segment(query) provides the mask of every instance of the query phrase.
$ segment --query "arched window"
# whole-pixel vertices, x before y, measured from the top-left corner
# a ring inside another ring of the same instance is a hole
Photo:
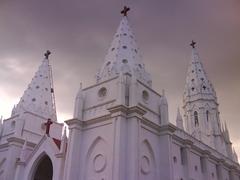
[[[195,127],[198,126],[199,126],[198,116],[198,112],[196,110],[194,113],[194,119]]]
[[[209,120],[209,111],[207,109],[206,113],[207,123]]]

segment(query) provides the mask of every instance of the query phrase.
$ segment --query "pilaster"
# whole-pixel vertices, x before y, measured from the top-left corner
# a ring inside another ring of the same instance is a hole
[[[159,174],[161,175],[161,179],[168,180],[173,180],[174,176],[173,175],[172,158],[172,135],[176,129],[176,127],[170,124],[162,126],[161,126],[159,131],[160,133],[159,141],[159,145],[161,145],[159,148],[161,156],[160,157],[160,163],[159,167],[162,167],[158,170],[160,171]],[[161,168],[164,167],[166,168]]]
[[[5,171],[5,175],[3,180],[13,180],[16,172],[16,163],[20,155],[21,150],[24,140],[16,137],[11,137],[7,139],[7,140],[9,144],[9,148],[7,158],[7,163]]]
[[[69,139],[67,149],[66,160],[64,174],[64,179],[67,180],[79,180],[80,159],[81,147],[81,130],[82,122],[79,120],[75,119],[71,119],[64,122],[69,126]]]

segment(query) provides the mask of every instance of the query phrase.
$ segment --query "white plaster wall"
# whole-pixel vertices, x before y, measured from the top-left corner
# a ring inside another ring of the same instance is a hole
[[[190,172],[191,172],[190,175],[192,179],[196,180],[200,180],[204,177],[202,177],[202,173],[200,161],[200,156],[194,152],[192,150],[191,152],[190,158],[191,164],[190,162],[191,166],[192,167],[188,167]]]
[[[161,168],[159,165],[160,158],[159,145],[159,138],[157,134],[152,129],[142,126],[140,136],[140,155],[139,159],[140,163],[139,166],[140,176],[140,180],[150,180],[161,179],[159,174],[159,170],[157,169]]]
[[[112,162],[113,144],[114,146],[113,137],[113,128],[112,123],[113,122],[109,121],[107,122],[103,122],[95,124],[83,130],[82,137],[82,143],[80,151],[81,155],[79,161],[81,161],[81,167],[76,167],[76,171],[80,171],[81,180],[108,180],[112,179]]]
[[[174,179],[175,180],[180,180],[181,178],[185,179],[184,176],[184,171],[182,161],[180,149],[182,147],[178,144],[174,143],[172,145],[172,153],[171,160],[173,165]],[[176,157],[176,159],[174,162],[174,157]]]

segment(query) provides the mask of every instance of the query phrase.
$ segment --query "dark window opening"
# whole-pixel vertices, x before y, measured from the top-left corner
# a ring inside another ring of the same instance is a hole
[[[199,126],[198,113],[196,110],[194,113],[194,121],[195,127],[198,126]]]
[[[206,117],[208,123],[209,120],[209,111],[206,111]]]
[[[53,174],[53,167],[52,163],[50,159],[46,154],[39,162],[36,169],[34,174],[33,176],[33,180],[52,180]]]

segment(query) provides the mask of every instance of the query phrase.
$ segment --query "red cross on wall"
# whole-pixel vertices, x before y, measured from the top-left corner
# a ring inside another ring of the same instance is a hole
[[[52,119],[47,119],[49,120],[45,123],[44,124],[46,127],[46,135],[48,135],[49,137],[50,128],[53,123],[51,120]]]

